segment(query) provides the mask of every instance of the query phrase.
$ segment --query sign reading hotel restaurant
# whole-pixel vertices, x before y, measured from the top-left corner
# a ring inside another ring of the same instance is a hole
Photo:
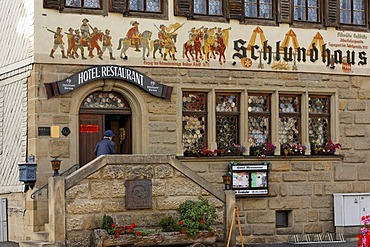
[[[158,97],[162,98],[169,99],[172,91],[172,87],[165,86],[157,82],[145,75],[137,71],[130,68],[121,66],[113,65],[102,65],[89,68],[81,71],[65,79],[56,82],[57,86],[57,93],[53,83],[49,83],[45,84],[47,88],[48,96],[49,98],[56,95],[61,94],[65,94],[74,90],[88,83],[98,80],[109,79],[113,79],[125,81],[130,83],[142,89],[152,95]]]

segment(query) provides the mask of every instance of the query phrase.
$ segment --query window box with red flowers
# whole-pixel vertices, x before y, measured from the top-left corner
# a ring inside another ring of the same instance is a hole
[[[284,156],[294,156],[305,155],[306,146],[303,145],[299,143],[287,144],[286,143],[281,145],[281,155]]]
[[[275,152],[276,146],[269,142],[267,142],[255,146],[251,146],[250,149],[250,155],[253,156],[265,157],[266,156],[273,156]]]
[[[333,141],[329,140],[326,144],[322,145],[314,145],[316,144],[311,145],[311,155],[334,155],[336,151],[336,150],[341,148],[341,144],[339,143],[334,143]]]

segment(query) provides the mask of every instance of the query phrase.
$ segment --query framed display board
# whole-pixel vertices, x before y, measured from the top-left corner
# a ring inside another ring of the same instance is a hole
[[[270,163],[266,162],[258,164],[237,164],[231,166],[231,176],[232,174],[231,188],[235,191],[236,195],[268,195],[268,174],[269,164]]]

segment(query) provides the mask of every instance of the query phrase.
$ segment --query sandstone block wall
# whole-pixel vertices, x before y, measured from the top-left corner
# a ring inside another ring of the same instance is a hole
[[[369,192],[370,182],[369,154],[370,114],[370,77],[362,76],[296,73],[290,72],[279,72],[164,68],[144,68],[138,67],[134,69],[141,71],[158,82],[174,87],[171,101],[166,101],[141,93],[147,108],[147,124],[143,130],[148,133],[148,140],[140,144],[147,148],[147,154],[181,154],[181,124],[176,123],[181,112],[181,100],[179,96],[182,90],[244,90],[289,92],[296,90],[321,93],[336,92],[337,98],[337,114],[334,122],[338,123],[338,129],[332,129],[337,132],[342,148],[339,152],[341,158],[322,158],[314,157],[294,158],[274,157],[270,159],[271,165],[269,176],[269,196],[241,198],[237,199],[243,226],[243,233],[247,242],[285,242],[290,233],[312,233],[328,231],[334,231],[333,214],[333,193]],[[87,67],[80,66],[39,65],[34,76],[38,81],[35,105],[35,126],[50,125],[71,126],[73,134],[56,141],[49,138],[37,138],[35,131],[30,132],[36,146],[40,165],[37,171],[50,176],[50,155],[62,152],[63,170],[76,163],[75,146],[78,126],[71,122],[70,114],[73,93],[47,100],[44,89],[43,83],[62,79]],[[82,239],[89,234],[80,234],[79,230],[91,232],[92,226],[100,225],[102,217],[102,210],[109,209],[116,217],[125,218],[119,212],[123,206],[123,179],[130,174],[125,170],[117,172],[122,178],[107,178],[107,174],[100,172],[82,182],[68,192],[68,214],[74,215],[66,220],[70,230],[67,238],[75,240]],[[153,178],[153,208],[160,214],[172,213],[181,200],[186,197],[195,197],[197,193],[208,194],[201,190],[185,187],[189,185],[186,179],[176,172],[165,169],[160,173],[167,179],[157,177],[156,171],[162,169],[141,167],[149,177]],[[187,165],[223,190],[221,175],[225,173],[229,159],[223,157],[212,161],[208,159],[199,159],[195,161],[183,160]],[[289,226],[285,228],[276,228],[276,211],[289,211]],[[92,211],[93,218],[80,211],[84,207]],[[246,157],[242,162],[260,162],[253,157]],[[135,214],[131,211],[127,221],[135,220]],[[82,220],[71,220],[75,217]],[[77,90],[84,90],[83,86]],[[165,179],[169,180],[163,185]]]
[[[207,198],[211,204],[216,207],[219,215],[218,223],[218,228],[222,228],[223,214],[223,203],[211,196],[199,186],[167,164],[156,164],[111,164],[106,166],[75,185],[66,192],[66,222],[67,240],[68,246],[84,246],[88,247],[93,245],[93,229],[101,227],[104,214],[112,216],[115,222],[120,225],[130,225],[134,223],[139,227],[158,228],[160,220],[168,216],[178,216],[176,211],[180,204],[186,200],[196,200],[200,196]],[[126,209],[125,201],[126,193],[125,180],[139,180],[142,179],[150,179],[152,182],[152,209]]]

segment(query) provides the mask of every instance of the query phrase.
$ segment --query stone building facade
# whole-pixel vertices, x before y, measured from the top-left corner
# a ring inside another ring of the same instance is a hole
[[[8,17],[2,26],[0,39],[7,48],[0,51],[4,58],[0,67],[0,162],[0,196],[8,199],[8,238],[19,242],[35,239],[34,233],[48,231],[48,242],[65,244],[69,246],[90,246],[92,229],[100,227],[102,214],[110,213],[123,222],[134,220],[151,227],[163,215],[172,214],[181,201],[203,195],[210,199],[220,215],[219,228],[227,222],[222,216],[224,208],[222,175],[228,172],[228,162],[256,165],[269,161],[267,193],[255,195],[236,195],[236,204],[240,213],[243,237],[249,243],[284,242],[293,234],[318,234],[328,232],[342,232],[352,237],[359,226],[361,213],[358,213],[358,224],[336,225],[334,194],[365,195],[369,192],[370,171],[368,161],[370,80],[366,56],[368,35],[364,27],[357,32],[350,32],[351,38],[342,36],[347,34],[329,23],[320,22],[323,28],[320,32],[329,46],[312,47],[311,36],[317,38],[317,28],[287,22],[285,15],[273,25],[268,21],[257,24],[243,22],[230,15],[230,20],[214,18],[204,21],[200,15],[188,20],[174,2],[160,1],[166,6],[163,10],[165,21],[154,15],[147,19],[134,12],[126,17],[117,4],[126,1],[112,1],[112,8],[108,8],[108,1],[102,1],[102,13],[84,9],[81,16],[58,1],[36,1],[29,7],[19,0],[13,3],[1,3],[3,15]],[[129,211],[125,209],[124,181],[131,178],[133,172],[135,179],[150,178],[153,184],[153,210]],[[216,123],[225,118],[226,130],[235,119],[235,131],[229,140],[246,147],[243,154],[234,156],[186,157],[185,152],[197,147],[192,139],[201,140],[208,150],[221,149],[222,126]],[[164,56],[155,58],[147,40],[140,40],[140,52],[135,51],[137,42],[130,43],[126,51],[117,51],[117,47],[124,46],[128,30],[138,24],[141,35],[152,33],[148,40],[160,40],[161,27],[171,28],[165,32],[177,35],[172,47],[163,47]],[[54,156],[61,159],[65,197],[62,201],[65,212],[56,215],[46,188],[53,173],[50,163]],[[226,41],[225,60],[220,56],[221,50],[206,62],[206,38],[202,38],[203,48],[199,50],[204,59],[187,60],[186,55],[196,57],[196,49],[184,49],[195,41],[191,33],[195,30],[216,38],[215,32],[219,29],[227,36],[211,44],[216,48]],[[69,35],[67,31],[83,30],[84,19],[88,19],[90,35],[105,33],[97,43],[102,50],[90,48],[68,50],[68,37],[78,36],[77,32]],[[117,158],[94,159],[92,150],[106,128],[114,129],[116,136]],[[342,145],[335,155],[315,155],[311,121],[318,118],[328,131],[318,138],[324,144],[330,140]],[[267,141],[277,146],[272,155],[254,155],[251,126],[253,118],[265,121],[268,131],[256,137],[258,145]],[[37,166],[37,180],[34,188],[28,191],[18,179],[18,164],[25,162],[31,154],[35,155]],[[307,147],[305,155],[284,155],[282,143],[287,137]],[[186,112],[185,102],[193,95],[205,95],[206,110]],[[225,113],[217,109],[219,96],[236,96],[237,110]],[[269,110],[262,113],[249,108],[252,97],[267,97]],[[284,137],[279,128],[284,124],[284,113],[287,119],[296,119],[298,132]],[[312,115],[310,98],[323,99],[329,108],[321,115]],[[283,112],[280,105],[287,97],[299,100],[299,112]],[[294,38],[290,46],[281,33],[300,38],[301,47]],[[131,76],[109,73],[114,68],[130,71]],[[58,30],[62,30],[64,47],[58,43]],[[186,123],[187,116],[198,117],[195,124]],[[185,136],[190,125],[194,127],[194,137]],[[110,34],[113,38],[113,50],[105,43]],[[118,105],[114,110],[108,100],[113,98]],[[274,12],[280,4],[271,0]],[[105,77],[96,71],[105,67]],[[66,225],[58,226],[55,220],[62,220]],[[174,159],[184,166],[172,166]],[[148,79],[148,84],[141,84],[140,78]],[[27,27],[27,31],[19,31],[18,26]],[[18,40],[8,32],[18,33]],[[277,60],[278,53],[287,60]],[[110,107],[105,107],[98,102],[107,102]],[[256,41],[250,47],[245,41]],[[111,203],[105,202],[105,198],[113,198]],[[149,217],[142,217],[142,211]]]

